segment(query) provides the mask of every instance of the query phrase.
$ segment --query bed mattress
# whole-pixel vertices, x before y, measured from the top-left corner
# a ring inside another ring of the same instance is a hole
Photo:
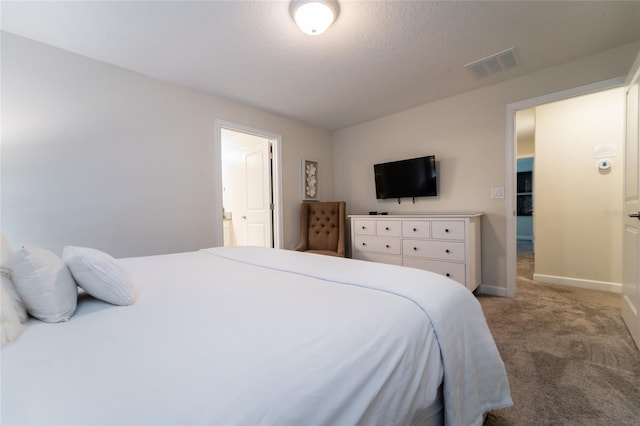
[[[421,270],[296,252],[250,247],[235,247],[159,256],[123,259],[118,262],[130,272],[138,288],[138,300],[133,306],[117,307],[82,295],[76,314],[67,323],[47,324],[32,319],[21,338],[2,350],[1,424],[218,425],[263,425],[448,424],[463,425],[482,424],[483,412],[511,405],[505,370],[476,299],[462,286],[446,278]]]

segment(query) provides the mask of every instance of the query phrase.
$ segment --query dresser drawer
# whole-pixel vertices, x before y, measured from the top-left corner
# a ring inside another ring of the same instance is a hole
[[[400,255],[401,251],[401,240],[398,238],[381,237],[371,236],[355,236],[355,243],[354,250]]]
[[[402,257],[399,255],[394,255],[362,251],[355,249],[353,257],[356,259],[370,261],[380,263],[391,264],[395,265],[402,266]]]
[[[376,235],[381,236],[392,236],[399,237],[401,234],[401,222],[396,220],[397,221],[387,220],[377,220],[376,223]]]
[[[402,236],[412,238],[430,238],[430,221],[426,220],[422,220],[420,221],[402,221]]]
[[[465,239],[465,225],[464,221],[455,221],[433,220],[431,225],[432,233],[432,238],[437,239],[457,240],[464,241]]]
[[[431,271],[446,276],[466,286],[466,279],[465,264],[461,263],[447,262],[434,260],[404,257],[403,261],[403,265],[406,266]]]
[[[403,240],[403,256],[437,259],[459,261],[465,261],[465,243],[453,242],[422,240]]]
[[[355,220],[353,223],[353,231],[355,235],[375,235],[376,231],[376,220]]]

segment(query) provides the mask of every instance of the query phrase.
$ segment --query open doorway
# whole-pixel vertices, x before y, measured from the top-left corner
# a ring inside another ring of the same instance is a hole
[[[280,136],[232,123],[217,121],[216,126],[217,153],[220,160],[220,185],[218,189],[217,197],[222,213],[216,220],[218,227],[218,245],[233,246],[255,246],[280,248],[282,238],[281,221],[282,213],[280,159]]]
[[[579,132],[590,127],[586,124],[603,123],[603,116],[591,117],[583,115],[577,117],[577,138],[584,144],[578,149],[567,141],[572,137],[562,133],[550,134],[550,130],[564,125],[572,120],[571,112],[559,116],[555,104],[561,105],[565,101],[569,108],[572,101],[622,86],[623,79],[615,79],[509,105],[507,113],[507,156],[508,160],[507,171],[507,296],[513,297],[516,293],[516,276],[521,264],[517,256],[523,253],[523,247],[528,247],[536,262],[545,263],[544,269],[531,264],[531,278],[543,282],[614,291],[619,278],[600,278],[600,272],[591,269],[603,260],[589,262],[589,256],[608,256],[606,268],[619,271],[620,254],[609,239],[610,235],[603,231],[604,225],[614,232],[618,232],[619,212],[618,201],[610,200],[608,205],[602,204],[603,198],[609,198],[614,191],[603,189],[613,177],[621,172],[621,161],[617,161],[617,169],[614,173],[598,170],[599,149],[603,149],[608,156],[621,154],[623,137],[589,139],[591,135]],[[528,110],[533,110],[536,147],[530,153],[523,153],[518,144],[518,115]],[[522,233],[523,212],[529,207],[527,196],[531,195],[531,229],[536,244],[528,244]],[[538,129],[542,111],[547,120],[555,114],[555,122],[544,127],[547,146],[543,151],[538,150]],[[531,158],[531,194],[526,192],[526,172],[522,167],[524,158]],[[518,182],[518,161],[521,166],[522,179]],[[618,154],[612,144],[621,149]],[[619,108],[623,108],[621,96]],[[535,209],[533,202],[535,194]]]
[[[222,167],[223,202],[223,240],[224,246],[248,246],[273,247],[273,233],[272,166],[271,162],[272,148],[272,141],[264,137],[223,128],[221,139]]]
[[[535,136],[535,108],[516,111],[516,222],[517,254],[517,277],[533,280],[535,258],[534,211],[535,198],[534,185]]]

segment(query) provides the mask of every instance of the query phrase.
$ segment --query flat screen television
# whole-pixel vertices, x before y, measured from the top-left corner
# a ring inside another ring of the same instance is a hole
[[[437,184],[436,161],[434,155],[378,164],[374,164],[374,170],[376,193],[376,199],[398,199],[406,197],[412,197],[437,196]]]

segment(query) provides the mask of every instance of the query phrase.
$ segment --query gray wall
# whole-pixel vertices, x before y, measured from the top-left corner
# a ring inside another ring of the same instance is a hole
[[[222,211],[215,201],[214,192],[218,172],[214,166],[214,120],[219,119],[282,135],[284,248],[294,246],[299,239],[298,217],[301,198],[300,179],[302,157],[317,160],[322,166],[321,193],[326,200],[333,196],[332,141],[330,132],[243,105],[170,84],[110,65],[3,32],[1,41],[2,61],[1,217],[1,229],[14,247],[30,244],[60,252],[64,245],[88,246],[104,250],[117,257],[188,251],[211,246],[216,232],[213,217]]]

